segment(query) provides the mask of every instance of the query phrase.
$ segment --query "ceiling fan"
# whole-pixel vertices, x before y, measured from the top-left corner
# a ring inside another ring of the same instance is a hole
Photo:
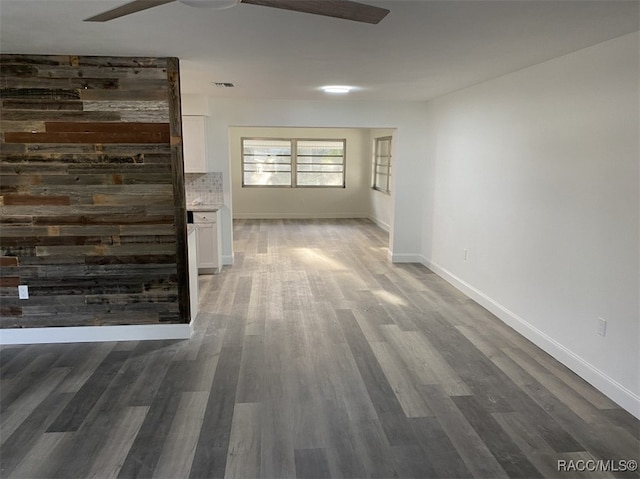
[[[206,6],[214,8],[227,8],[241,3],[246,4],[257,5],[332,17],[373,24],[377,24],[388,14],[390,10],[347,0],[133,0],[123,5],[86,19],[84,21],[97,22],[104,22],[128,15],[133,13],[176,1],[192,6]]]

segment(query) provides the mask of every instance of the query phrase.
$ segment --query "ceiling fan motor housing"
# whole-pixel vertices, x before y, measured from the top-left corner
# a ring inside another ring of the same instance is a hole
[[[204,8],[223,9],[232,7],[240,3],[241,0],[178,0],[179,2],[189,6]]]

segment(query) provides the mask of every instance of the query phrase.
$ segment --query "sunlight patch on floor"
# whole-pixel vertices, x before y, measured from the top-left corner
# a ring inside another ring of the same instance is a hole
[[[300,256],[302,260],[311,264],[314,266],[334,270],[343,270],[347,269],[345,265],[340,262],[333,259],[321,252],[321,250],[313,248],[296,248],[294,252]]]
[[[388,291],[384,290],[373,290],[371,293],[381,300],[387,303],[398,306],[407,306],[407,302],[400,297]]]

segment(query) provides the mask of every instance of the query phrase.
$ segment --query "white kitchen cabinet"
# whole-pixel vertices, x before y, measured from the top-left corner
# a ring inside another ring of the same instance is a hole
[[[221,268],[221,238],[219,216],[219,211],[213,212],[193,212],[193,221],[196,228],[196,246],[197,252],[198,272],[201,274],[219,273]]]
[[[203,173],[207,172],[207,157],[206,134],[206,118],[203,116],[182,116],[183,144],[184,169],[186,173]]]

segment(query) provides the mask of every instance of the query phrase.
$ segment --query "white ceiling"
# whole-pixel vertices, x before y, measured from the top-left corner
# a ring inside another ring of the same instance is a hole
[[[640,1],[606,0],[505,0],[440,1],[416,0],[360,1],[390,9],[390,13],[378,26],[245,4],[226,10],[194,8],[175,2],[104,23],[82,22],[85,18],[122,4],[125,0],[0,0],[0,50],[5,53],[63,54],[141,56],[174,56],[181,59],[182,93],[203,93],[215,96],[254,98],[321,99],[327,97],[317,87],[327,84],[357,85],[361,89],[349,95],[351,99],[416,101],[425,100],[638,30]],[[221,89],[211,85],[215,81],[236,83],[235,89]]]

